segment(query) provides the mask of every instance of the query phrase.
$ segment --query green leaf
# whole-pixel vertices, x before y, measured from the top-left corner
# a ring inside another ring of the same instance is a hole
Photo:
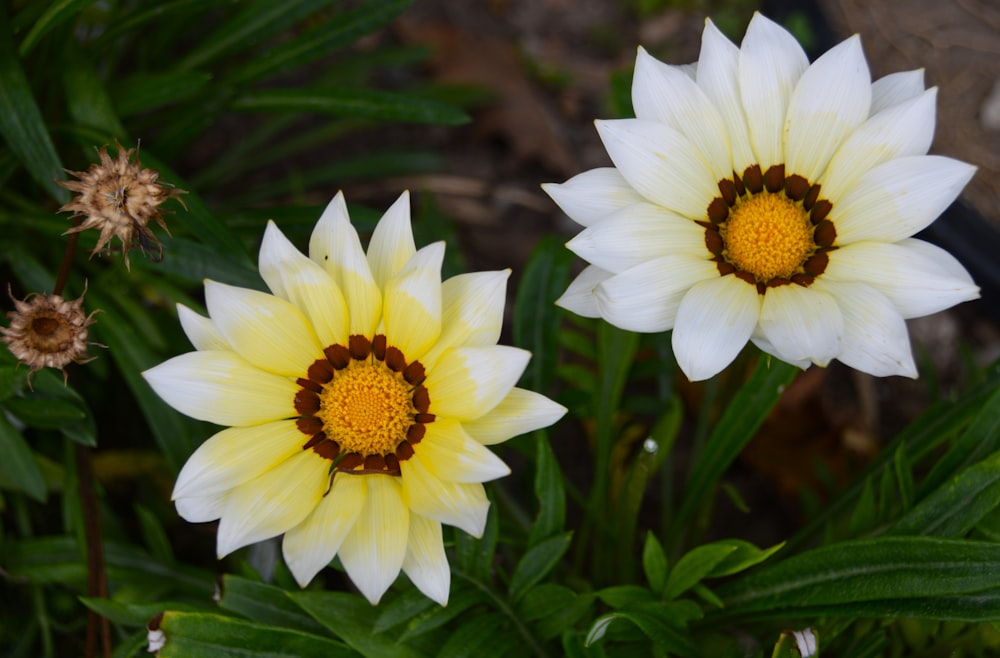
[[[718,589],[717,593],[726,603],[726,609],[712,612],[709,618],[731,617],[789,616],[804,610],[830,610],[842,615],[861,616],[867,602],[877,606],[901,599],[909,599],[912,606],[928,605],[936,599],[970,594],[1000,588],[1000,544],[922,537],[881,537],[838,543],[817,548],[762,568]]]
[[[497,613],[486,613],[466,619],[450,636],[441,648],[437,658],[465,658],[473,656],[484,658],[500,658],[520,645],[520,638],[507,626],[505,617]]]
[[[233,100],[231,108],[239,111],[262,112],[322,113],[344,118],[356,118],[391,122],[459,125],[469,122],[468,115],[451,105],[398,93],[365,89],[341,89],[297,87],[292,88],[251,90]]]
[[[0,131],[7,145],[36,182],[61,205],[69,200],[69,192],[55,182],[63,178],[63,167],[54,147],[42,116],[13,47],[6,10],[0,8]]]
[[[675,566],[671,569],[663,594],[665,599],[673,599],[689,589],[709,574],[715,567],[729,556],[736,550],[735,546],[727,542],[718,542],[697,547],[680,558]]]
[[[734,550],[730,553],[711,570],[707,577],[715,578],[732,575],[756,565],[766,560],[784,546],[783,542],[766,549],[761,549],[750,543],[739,539],[727,539],[714,543],[730,545]]]
[[[668,560],[659,541],[652,532],[647,532],[642,554],[642,562],[645,576],[653,592],[661,596],[667,583],[668,567]]]
[[[303,656],[322,656],[326,658],[351,657],[357,655],[344,644],[325,638],[297,631],[250,622],[213,614],[169,611],[165,613],[158,628],[165,634],[166,643],[157,655],[161,658],[297,658]]]
[[[46,496],[46,485],[29,446],[21,434],[7,419],[4,415],[0,413],[0,488],[22,492],[34,499],[43,502]]]
[[[498,539],[499,522],[497,516],[496,505],[491,504],[487,513],[487,521],[482,538],[476,538],[459,529],[454,530],[456,558],[456,563],[459,569],[482,582],[488,582],[493,566],[493,559]]]
[[[16,397],[8,399],[4,404],[5,408],[16,418],[30,427],[45,429],[60,429],[79,422],[86,418],[86,412],[75,404],[69,401],[52,398],[44,398],[36,396]]]
[[[323,635],[327,634],[325,628],[303,612],[301,608],[288,598],[286,591],[280,588],[233,575],[229,574],[223,576],[221,589],[222,595],[218,602],[221,608],[236,613],[253,621]]]
[[[175,562],[170,541],[159,520],[152,511],[137,502],[133,507],[140,526],[140,530],[145,544],[154,558],[159,562],[170,563]]]
[[[107,618],[113,623],[131,627],[144,627],[155,616],[168,610],[183,612],[210,612],[209,608],[185,602],[166,601],[151,603],[128,603],[111,599],[80,597],[80,601],[88,608]]]
[[[317,621],[347,643],[350,647],[366,656],[381,658],[414,658],[421,655],[416,650],[401,644],[385,634],[374,635],[372,630],[378,615],[378,609],[359,596],[338,592],[317,592],[305,591],[288,593],[289,597]]]
[[[572,532],[566,532],[543,541],[528,550],[521,559],[515,568],[511,578],[509,592],[511,601],[516,603],[530,588],[536,584],[552,570],[568,549],[572,538]]]
[[[753,373],[726,408],[725,412],[712,432],[705,447],[692,467],[683,498],[674,520],[674,527],[679,528],[684,526],[710,495],[718,480],[754,435],[780,397],[785,388],[794,378],[799,369],[776,359],[760,358]]]
[[[890,532],[899,535],[931,535],[943,537],[961,537],[968,533],[977,523],[1000,505],[1000,450],[986,459],[964,470],[950,481],[943,484],[914,507],[894,525]]]
[[[531,390],[543,392],[551,388],[558,359],[558,331],[564,311],[555,305],[555,301],[565,290],[569,282],[573,255],[565,246],[562,239],[555,236],[549,236],[539,241],[523,271],[517,292],[514,309],[513,332],[514,345],[532,352],[532,358],[520,381],[521,385]]]
[[[534,483],[535,494],[539,502],[539,511],[528,538],[528,546],[532,547],[544,540],[563,530],[565,525],[566,497],[563,477],[557,460],[550,445],[547,433],[539,430],[535,433],[536,455],[536,467]]]
[[[168,105],[180,103],[189,99],[207,86],[212,80],[211,74],[196,71],[172,71],[163,73],[145,73],[128,77],[116,82],[112,90],[114,105],[120,117],[130,117]]]
[[[603,638],[611,624],[617,621],[624,621],[635,625],[649,638],[660,651],[668,651],[686,658],[694,658],[700,655],[692,641],[673,624],[671,619],[665,617],[663,606],[659,609],[651,607],[627,611],[616,611],[603,615],[593,622],[585,641],[588,647]]]
[[[912,507],[914,500],[914,483],[912,471],[912,467],[906,454],[905,446],[900,445],[895,452],[893,463],[895,474],[895,478],[898,485],[898,494],[900,503],[902,508],[901,512],[906,512]]]
[[[443,607],[433,602],[424,612],[405,620],[404,629],[398,640],[402,642],[421,636],[446,624],[476,604],[482,603],[485,599],[483,592],[477,589],[463,588],[453,584],[447,607]],[[383,632],[384,628],[379,630],[380,623],[375,624],[376,632]],[[422,593],[416,592],[422,597]]]
[[[51,3],[43,15],[36,20],[29,31],[21,42],[18,51],[20,57],[24,58],[45,35],[59,25],[75,19],[80,10],[94,0],[57,0]]]
[[[75,40],[71,40],[66,45],[65,67],[63,73],[68,107],[73,120],[77,123],[101,130],[120,139],[125,138],[127,134],[116,113],[110,97],[105,89],[105,85],[86,52],[81,49]]]
[[[649,589],[636,585],[618,585],[600,589],[596,593],[597,598],[606,605],[615,608],[621,608],[632,607],[638,604],[652,602],[656,600],[654,593]]]
[[[556,610],[568,605],[577,597],[576,592],[562,585],[547,583],[535,586],[526,592],[516,607],[519,617],[525,621],[533,621],[551,614]]]
[[[168,273],[189,282],[200,284],[207,278],[232,285],[261,290],[265,288],[258,271],[241,260],[232,260],[224,252],[220,254],[218,247],[212,247],[184,238],[166,238],[164,242],[164,253],[161,261],[154,263],[137,259],[134,265],[139,269]]]

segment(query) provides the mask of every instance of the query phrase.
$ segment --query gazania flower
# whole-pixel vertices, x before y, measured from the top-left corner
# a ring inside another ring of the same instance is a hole
[[[590,263],[559,300],[562,306],[584,316],[601,317],[621,328],[644,333],[673,329],[673,347],[680,367],[692,381],[711,377],[730,363],[749,340],[780,359],[804,368],[813,363],[825,366],[834,358],[870,374],[917,376],[904,320],[933,313],[979,295],[965,268],[940,248],[910,237],[933,221],[952,202],[974,173],[973,166],[948,158],[926,155],[934,133],[936,88],[925,90],[921,71],[892,74],[872,83],[858,36],[845,40],[811,64],[791,34],[757,13],[739,49],[707,20],[698,62],[693,66],[669,66],[639,50],[631,93],[637,119],[597,121],[597,128],[615,167],[590,170],[545,190],[584,230],[567,246]]]
[[[206,281],[207,319],[180,305],[180,323],[197,350],[172,359],[144,373],[154,390],[174,408],[192,417],[227,426],[199,448],[181,470],[173,494],[179,514],[193,523],[220,519],[216,548],[220,557],[242,546],[284,533],[283,552],[289,568],[303,587],[336,555],[355,584],[374,605],[402,569],[424,594],[445,605],[451,577],[442,541],[442,522],[480,537],[489,505],[482,483],[508,474],[509,468],[485,446],[554,423],[566,410],[540,394],[513,387],[531,356],[523,350],[498,345],[508,271],[465,274],[441,281],[443,242],[415,250],[409,219],[408,195],[404,194],[385,214],[374,231],[366,256],[340,194],[330,203],[312,233],[308,257],[298,252],[273,223],[268,223],[260,253],[259,270],[272,294]]]
[[[83,295],[74,300],[66,300],[61,295],[32,293],[23,300],[13,299],[16,310],[6,313],[10,321],[9,327],[0,327],[1,341],[5,343],[19,362],[29,366],[28,381],[30,386],[31,374],[46,366],[60,370],[66,379],[65,366],[72,362],[80,364],[86,363],[96,358],[87,354],[88,342],[88,327],[94,323],[93,314],[85,315],[82,307]]]

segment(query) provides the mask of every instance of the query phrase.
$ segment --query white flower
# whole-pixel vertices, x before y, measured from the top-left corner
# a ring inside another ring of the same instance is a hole
[[[337,554],[353,582],[374,605],[403,569],[424,595],[446,605],[451,581],[440,524],[453,525],[476,537],[483,533],[489,503],[481,483],[509,474],[509,468],[485,446],[554,423],[566,410],[542,395],[514,387],[531,356],[526,351],[498,345],[508,271],[465,274],[441,282],[443,242],[416,251],[410,225],[408,195],[404,193],[378,223],[365,254],[340,194],[329,205],[313,231],[308,257],[298,252],[273,223],[268,223],[260,253],[259,271],[273,295],[206,280],[207,319],[179,305],[181,324],[197,351],[180,355],[143,373],[156,392],[175,409],[195,418],[229,426],[201,445],[181,470],[173,494],[179,514],[193,523],[220,519],[216,549],[220,557],[248,544],[284,533],[283,552],[290,570],[303,587]]]
[[[810,64],[792,35],[757,13],[739,49],[707,20],[697,66],[669,66],[638,49],[632,93],[636,119],[597,121],[597,128],[615,167],[586,171],[563,183],[542,186],[561,208],[585,229],[567,246],[590,263],[557,302],[566,309],[641,333],[673,329],[672,342],[679,366],[692,381],[711,377],[730,364],[748,340],[774,356],[803,368],[814,362],[824,367],[834,358],[870,374],[917,376],[904,320],[933,313],[978,296],[978,290],[963,267],[947,252],[910,236],[927,226],[955,199],[976,168],[949,158],[927,155],[934,131],[936,88],[925,90],[921,71],[892,74],[872,83],[858,36],[849,38]]]

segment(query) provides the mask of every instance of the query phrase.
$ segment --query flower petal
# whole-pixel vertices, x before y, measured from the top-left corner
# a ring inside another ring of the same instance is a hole
[[[632,99],[636,117],[643,120],[657,121],[665,123],[688,138],[701,154],[713,172],[715,181],[732,176],[733,167],[725,124],[712,103],[693,79],[679,68],[668,65],[655,59],[640,46],[638,50],[632,87]]]
[[[895,242],[910,236],[931,224],[954,200],[975,173],[976,168],[963,162],[940,156],[913,156],[889,161],[872,169],[864,179],[845,193],[840,202],[834,206],[832,217],[836,226],[838,244],[844,244],[868,240]]]
[[[376,226],[370,240],[367,253],[367,258],[376,283],[384,291],[387,282],[404,267],[416,252],[412,230],[410,215],[410,201],[408,191],[404,191],[400,196],[384,214]]]
[[[490,347],[466,347],[454,348],[444,353],[432,370],[428,371],[424,384],[430,393],[432,413],[461,420],[469,420],[481,417],[492,409],[509,393],[524,371],[531,356],[529,352],[513,347],[499,345]]]
[[[305,587],[321,569],[328,565],[340,548],[364,506],[367,494],[366,478],[350,475],[341,475],[334,478],[329,492],[320,501],[314,510],[300,523],[286,532],[282,545],[283,554],[287,565],[300,586]]]
[[[178,514],[187,521],[194,523],[201,523],[214,521],[222,517],[225,508],[228,491],[204,496],[190,496],[178,498],[174,501]]]
[[[351,335],[373,335],[380,318],[382,307],[381,294],[372,274],[358,235],[351,223],[342,193],[338,193],[327,207],[314,229],[309,243],[309,255],[312,260],[323,266],[342,292],[347,303],[349,314],[349,330]]]
[[[220,521],[217,539],[217,552],[219,559],[239,548],[280,534],[297,525],[312,512],[326,491],[329,462],[310,451],[301,451],[295,455],[253,479],[232,489],[227,495],[225,510]]]
[[[951,277],[964,282],[971,286],[975,285],[972,277],[961,263],[947,251],[931,243],[915,238],[909,238],[896,243],[928,260],[945,272]]]
[[[907,240],[897,244],[874,242],[858,242],[839,248],[829,254],[829,263],[822,277],[837,281],[867,283],[887,297],[905,319],[924,316],[979,297],[979,288],[973,284],[968,276],[958,276],[960,266],[952,257],[942,250],[933,251],[916,240]],[[950,265],[943,265],[946,256]]]
[[[461,483],[444,481],[434,475],[421,458],[419,453],[415,453],[411,458],[400,462],[402,473],[402,491],[405,502],[413,512],[437,521],[460,528],[474,537],[481,537],[485,527],[489,503],[482,485],[478,483]]]
[[[439,337],[441,331],[442,305],[441,269],[445,248],[445,242],[438,242],[420,249],[408,262],[405,267],[387,282],[385,289],[383,315],[385,333],[390,344],[399,348],[409,361],[421,358]]]
[[[247,481],[270,469],[300,451],[308,438],[299,431],[294,420],[281,420],[250,427],[233,427],[222,430],[199,446],[184,465],[179,474],[172,494],[173,498],[210,495],[223,492]]]
[[[621,273],[646,261],[672,253],[697,253],[702,249],[708,258],[708,252],[705,246],[705,228],[662,207],[647,203],[640,203],[628,207],[585,229],[567,244],[568,248],[582,258],[610,272]]]
[[[725,125],[734,171],[742,172],[756,162],[751,148],[747,123],[740,97],[739,75],[739,50],[714,24],[710,19],[706,19],[697,71],[697,83],[720,114]]]
[[[715,375],[732,362],[753,333],[759,319],[761,302],[755,287],[731,275],[707,279],[694,285],[684,296],[680,303],[672,336],[672,345],[679,367],[691,381],[707,379]]]
[[[347,344],[349,336],[348,329],[349,320],[346,302],[341,291],[327,272],[319,265],[297,250],[272,221],[268,222],[259,255],[259,268],[262,277],[274,294],[296,306],[308,319],[322,345]]]
[[[408,543],[409,511],[404,503],[398,478],[382,475],[364,476],[367,486],[367,493],[364,506],[339,550],[340,560],[352,581],[373,606],[377,603],[395,580],[402,566]]]
[[[823,54],[802,74],[790,98],[785,128],[785,158],[786,172],[798,174],[814,182],[822,174],[838,146],[860,125],[868,118],[871,101],[871,78],[858,35],[854,35]]]
[[[567,409],[539,393],[514,387],[497,406],[484,416],[474,420],[462,421],[463,428],[473,439],[484,445],[494,445],[523,434],[552,425],[566,413]]]
[[[765,172],[771,165],[784,163],[784,128],[789,101],[796,83],[809,65],[807,56],[793,36],[780,26],[756,12],[749,25],[739,53],[739,74],[741,98],[749,129],[750,140],[757,162]]]
[[[613,275],[612,273],[595,266],[588,266],[572,281],[565,291],[556,301],[556,305],[583,317],[596,318],[601,317],[595,295],[595,290],[598,285]]]
[[[836,208],[842,197],[875,167],[892,159],[926,154],[932,141],[935,121],[935,102],[937,90],[933,88],[909,101],[897,105],[868,119],[837,150],[821,180],[823,197],[831,201]]]
[[[441,334],[435,344],[421,360],[425,367],[431,368],[444,351],[452,347],[469,346],[489,346],[497,344],[501,333],[506,295],[506,284],[511,272],[509,269],[501,271],[469,273],[453,276],[441,284],[442,305]]]
[[[909,100],[919,95],[925,90],[924,75],[924,69],[919,69],[903,72],[898,72],[887,75],[873,82],[872,87],[872,105],[869,112],[873,115],[899,103]]]
[[[644,197],[689,218],[702,219],[706,216],[709,203],[719,194],[716,179],[710,166],[690,140],[678,131],[662,123],[637,119],[596,121],[599,134],[611,158],[626,180]]]
[[[817,280],[812,287],[825,291],[836,299],[844,318],[844,332],[840,352],[836,358],[849,367],[880,377],[894,375],[916,378],[918,373],[911,351],[909,338],[905,322],[894,306],[885,296],[866,284],[835,282],[824,277]]]
[[[437,478],[453,482],[487,482],[510,474],[510,468],[498,457],[482,444],[475,441],[464,431],[462,424],[452,419],[440,418],[426,426],[426,434],[414,449],[420,452],[422,461]]]
[[[571,219],[582,226],[588,226],[627,206],[645,200],[642,196],[632,188],[618,170],[612,167],[605,167],[585,171],[560,184],[549,183],[540,186]]]
[[[411,512],[407,549],[402,568],[414,585],[426,596],[442,606],[447,606],[450,587],[450,570],[443,544],[441,524]]]
[[[322,348],[307,318],[294,306],[281,298],[265,293],[206,280],[205,285],[206,306],[215,325],[238,354],[254,365],[266,371],[287,376],[301,376],[322,353]]]
[[[188,416],[221,425],[245,426],[297,416],[293,401],[299,387],[288,379],[261,370],[232,352],[207,351],[184,353],[142,373],[155,392],[172,407]]]
[[[682,299],[691,287],[702,281],[718,278],[718,268],[714,262],[707,260],[708,253],[706,248],[704,258],[683,253],[663,256],[643,263],[607,279],[599,284],[595,291],[596,301],[602,317],[615,326],[631,331],[654,333],[669,329],[675,325],[678,309]]]
[[[844,328],[844,320],[839,306],[833,297],[819,289],[807,288],[792,284],[767,289],[763,299],[759,323],[764,338],[776,349],[775,357],[792,362],[800,362],[806,360],[825,366],[840,353]]]
[[[222,350],[232,350],[232,348],[210,318],[202,316],[182,304],[177,304],[178,317],[183,330],[194,348],[201,351]]]

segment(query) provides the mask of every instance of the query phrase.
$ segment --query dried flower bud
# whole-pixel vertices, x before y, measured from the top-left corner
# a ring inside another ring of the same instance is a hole
[[[100,237],[91,255],[98,253],[116,236],[122,243],[126,266],[129,267],[129,250],[137,246],[145,253],[148,247],[155,247],[162,255],[162,245],[148,226],[153,219],[167,231],[159,206],[168,199],[179,196],[185,192],[166,183],[158,182],[159,172],[142,168],[137,157],[133,160],[134,149],[125,149],[118,143],[118,159],[111,160],[106,146],[99,149],[100,163],[92,165],[86,172],[67,171],[80,180],[59,182],[61,186],[78,193],[71,202],[61,207],[60,212],[73,211],[73,216],[86,218],[80,224],[69,229],[66,234],[74,233],[92,228],[100,230]]]
[[[88,343],[88,327],[95,322],[92,318],[95,312],[85,317],[82,307],[83,295],[69,302],[59,295],[31,293],[23,300],[15,299],[8,288],[16,310],[6,313],[11,322],[9,327],[0,327],[1,340],[5,343],[16,358],[30,368],[28,379],[30,385],[30,375],[44,367],[59,369],[66,380],[65,366],[72,362],[83,364],[96,358],[86,354]]]

